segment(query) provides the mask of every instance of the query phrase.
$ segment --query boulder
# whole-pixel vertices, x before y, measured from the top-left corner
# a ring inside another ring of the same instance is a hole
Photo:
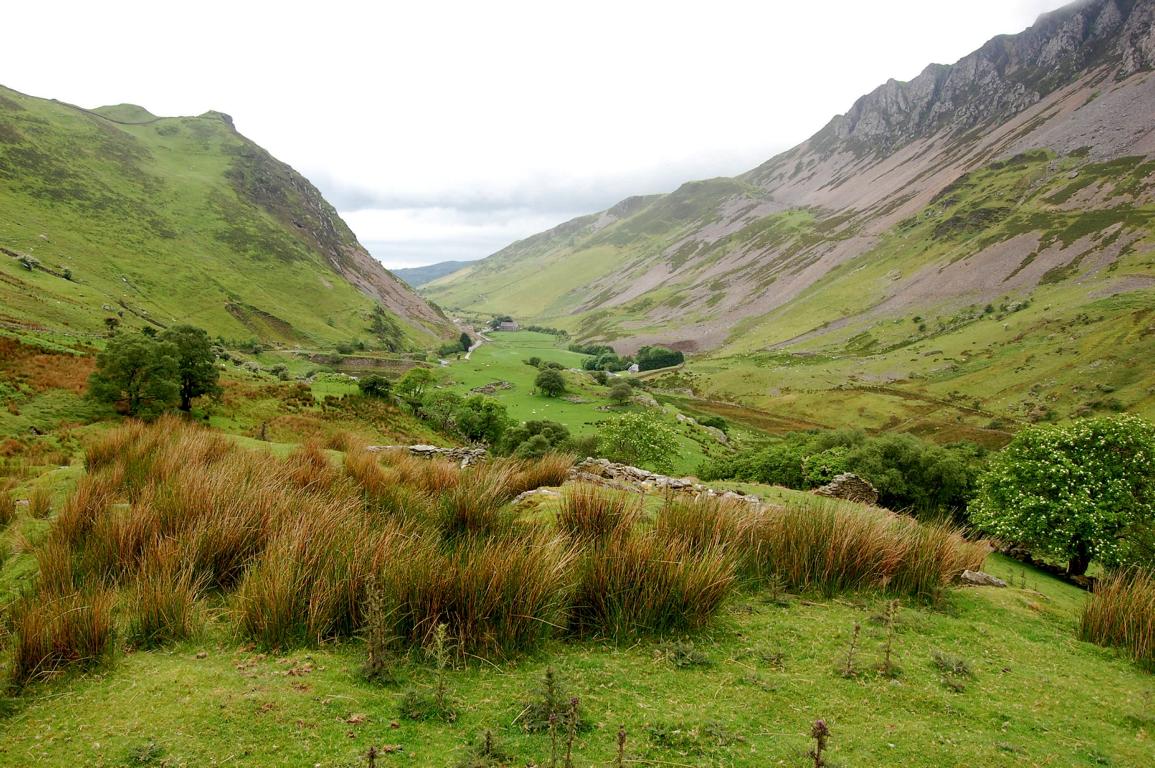
[[[1000,579],[982,571],[974,571],[967,569],[956,577],[956,581],[964,585],[973,586],[989,586],[1003,588],[1007,587],[1007,583]]]

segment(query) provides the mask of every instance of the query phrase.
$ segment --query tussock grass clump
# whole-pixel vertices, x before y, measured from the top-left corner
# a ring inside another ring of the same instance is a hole
[[[0,529],[10,524],[16,518],[16,497],[6,488],[0,486]]]
[[[437,524],[443,535],[448,538],[463,536],[497,535],[509,530],[513,521],[513,515],[505,507],[512,499],[510,479],[514,473],[509,467],[475,468],[462,473],[458,484],[442,492],[438,505]]]
[[[37,586],[41,594],[51,596],[59,596],[74,593],[77,587],[72,546],[66,542],[49,539],[33,552],[38,565],[38,575]]]
[[[447,492],[459,484],[463,472],[457,464],[446,460],[418,458],[402,451],[385,451],[380,453],[382,463],[394,469],[400,482],[429,493],[436,494]]]
[[[1080,619],[1079,638],[1099,645],[1119,647],[1136,662],[1150,669],[1155,669],[1155,577],[1148,571],[1133,569],[1108,575],[1097,583],[1093,594],[1083,607]]]
[[[652,532],[636,533],[621,539],[610,539],[604,547],[587,551],[583,560],[570,618],[572,631],[580,635],[603,636],[618,639],[636,634],[680,632],[697,629],[706,624],[721,606],[735,582],[736,562],[731,553],[718,547],[696,551],[683,541],[665,538]]]
[[[284,462],[284,469],[291,484],[303,490],[314,491],[328,490],[339,477],[338,471],[332,466],[320,445],[314,441],[309,441],[291,453]]]
[[[24,595],[11,606],[9,620],[14,634],[9,671],[10,682],[18,689],[35,680],[42,679],[65,668],[81,668],[97,665],[110,652],[113,642],[112,608],[114,600],[112,593],[102,591],[90,593],[73,592],[65,595],[50,597],[44,594]]]
[[[406,540],[383,564],[382,585],[391,616],[392,634],[409,645],[424,646],[437,626],[445,624],[453,643],[465,653],[503,655],[533,649],[564,627],[573,577],[574,551],[563,539],[533,529],[520,535],[497,538],[466,537],[443,547],[425,537]]]
[[[538,459],[506,460],[492,464],[496,468],[510,470],[506,483],[506,490],[511,499],[524,492],[543,487],[558,487],[567,479],[569,470],[576,460],[575,456],[567,454],[549,453]]]
[[[180,561],[179,547],[170,541],[159,547],[142,569],[129,594],[128,606],[130,616],[125,634],[127,640],[137,648],[151,648],[194,637],[199,625],[196,601],[203,590],[203,580],[196,577],[191,567]]]
[[[815,588],[829,595],[844,591],[860,589],[882,589],[924,598],[935,598],[955,575],[965,568],[980,568],[987,552],[985,545],[968,542],[948,524],[925,525],[909,518],[882,511],[870,511],[828,500],[817,498],[766,513],[754,529],[753,540],[762,570],[780,577],[787,587],[797,589]]]
[[[52,538],[77,545],[88,533],[94,524],[107,510],[117,497],[118,490],[123,481],[123,472],[115,467],[103,465],[101,470],[91,470],[78,480],[74,491],[65,501],[51,531]]]
[[[558,527],[576,540],[590,542],[603,543],[612,538],[619,538],[629,533],[641,518],[643,498],[638,494],[608,490],[591,483],[578,483],[564,488],[557,516]]]
[[[30,516],[34,518],[41,519],[47,518],[51,514],[52,508],[52,501],[51,492],[46,488],[42,486],[37,486],[32,489],[28,499],[28,511]]]
[[[756,515],[746,503],[702,495],[688,498],[674,498],[667,501],[657,515],[655,527],[660,534],[683,541],[696,551],[725,548],[749,554],[753,551],[752,529],[756,521]]]

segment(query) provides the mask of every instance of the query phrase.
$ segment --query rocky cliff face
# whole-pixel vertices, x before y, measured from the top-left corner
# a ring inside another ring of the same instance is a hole
[[[327,264],[339,275],[391,311],[416,323],[432,334],[444,337],[454,332],[448,320],[404,283],[391,274],[366,251],[346,224],[313,184],[287,164],[275,158],[262,148],[237,134],[243,143],[231,150],[233,162],[226,176],[240,196],[265,209],[312,249],[322,254]],[[222,118],[232,128],[232,121],[222,114]]]
[[[830,153],[843,143],[857,153],[888,154],[919,137],[927,137],[945,128],[956,137],[977,127],[995,125],[1024,110],[1091,69],[1103,67],[1102,77],[1118,81],[1155,66],[1155,44],[1151,33],[1155,10],[1151,3],[1122,0],[1089,0],[1046,14],[1022,34],[994,38],[978,50],[950,66],[932,64],[910,83],[891,80],[857,101],[846,114],[835,117],[810,143]]]

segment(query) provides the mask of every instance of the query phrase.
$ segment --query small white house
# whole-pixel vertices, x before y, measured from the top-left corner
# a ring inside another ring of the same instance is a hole
[[[518,331],[520,327],[516,321],[504,321],[499,323],[496,330],[501,331]]]
[[[635,363],[630,365],[628,369],[627,369],[629,373],[635,374],[640,372],[639,364]]]

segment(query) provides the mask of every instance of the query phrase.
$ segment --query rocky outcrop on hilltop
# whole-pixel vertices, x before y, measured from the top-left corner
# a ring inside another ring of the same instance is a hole
[[[886,154],[917,138],[928,136],[946,127],[956,136],[979,126],[1003,122],[1090,69],[1105,66],[1104,76],[1118,80],[1155,67],[1155,39],[1152,35],[1155,4],[1122,0],[1094,0],[1066,7],[1040,17],[1034,25],[1018,35],[1000,35],[953,65],[932,64],[910,82],[891,80],[858,100],[846,114],[835,117],[811,142],[813,148],[833,151],[842,141],[856,152]]]

